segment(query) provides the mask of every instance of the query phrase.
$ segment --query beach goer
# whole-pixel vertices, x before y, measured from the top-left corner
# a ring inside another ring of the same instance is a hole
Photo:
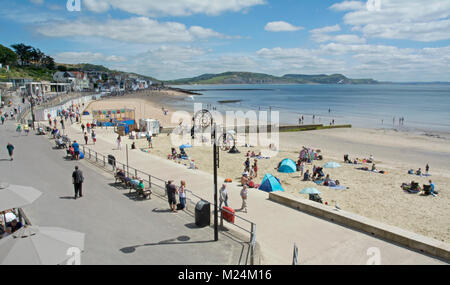
[[[180,181],[180,186],[178,190],[179,196],[180,205],[178,209],[182,210],[185,209],[186,203],[186,186],[186,182],[183,180]]]
[[[8,143],[6,148],[7,148],[8,153],[10,157],[10,160],[13,161],[13,157],[14,147],[11,143]]]
[[[224,203],[227,208],[228,206],[228,193],[226,188],[226,184],[223,184],[219,191],[219,199],[220,203],[219,206],[220,210],[222,207],[222,203]]]
[[[85,131],[84,136],[85,143],[87,146],[88,142],[88,135]]]
[[[176,199],[177,189],[172,180],[169,180],[166,188],[168,197],[168,201],[171,211],[176,213],[177,212],[176,207]]]
[[[425,169],[425,173],[428,174],[429,174],[429,165],[427,162]]]
[[[433,197],[435,197],[437,193],[439,192],[435,191],[435,184],[431,181],[433,180],[429,180],[431,190],[430,192]]]
[[[248,186],[244,185],[240,193],[242,201],[242,205],[240,210],[242,210],[246,212],[247,214],[247,204],[248,192],[247,187]]]
[[[5,118],[2,114],[1,118],[2,126],[4,124]]]
[[[244,161],[245,171],[249,171],[250,169],[250,160],[248,156],[245,162]]]
[[[372,165],[371,171],[376,172],[377,171],[376,166],[377,165],[373,164]]]
[[[255,159],[254,162],[253,167],[254,175],[255,179],[258,175],[258,170],[257,159]]]
[[[79,197],[83,197],[82,192],[82,185],[84,181],[84,179],[83,174],[81,170],[79,170],[78,166],[75,166],[75,169],[73,173],[72,174],[72,180],[74,187],[74,193],[75,191],[74,199],[76,199]]]
[[[134,141],[131,146],[131,149],[134,150],[136,149],[136,146]]]
[[[420,167],[416,172],[416,176],[417,175],[421,176],[422,175],[422,171]]]
[[[149,131],[146,135],[148,144],[150,149],[151,147],[152,149],[152,136],[150,132]]]
[[[85,126],[82,122],[81,126],[83,134],[85,131]]]

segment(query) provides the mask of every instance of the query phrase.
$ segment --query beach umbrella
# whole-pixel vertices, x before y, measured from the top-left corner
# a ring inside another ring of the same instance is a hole
[[[187,148],[192,148],[192,145],[186,144],[181,145],[179,148],[181,149],[179,150]]]
[[[302,194],[321,194],[321,192],[315,188],[308,187],[310,188],[305,188],[300,191],[299,193]]]
[[[25,226],[5,238],[0,240],[0,265],[55,265],[60,264],[72,257],[70,249],[75,248],[80,250],[80,252],[84,250],[84,244],[85,234],[65,229],[52,227]]]
[[[327,163],[322,167],[327,168],[338,168],[342,166],[339,163],[335,162],[329,162]]]
[[[32,187],[15,185],[11,185],[4,183],[0,183],[0,211],[16,208],[20,208],[24,206],[28,205],[32,203],[41,196],[41,192]]]

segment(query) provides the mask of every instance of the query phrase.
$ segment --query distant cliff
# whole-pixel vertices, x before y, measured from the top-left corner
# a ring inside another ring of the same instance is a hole
[[[180,85],[203,84],[377,84],[378,82],[372,79],[351,79],[341,74],[325,75],[326,74],[316,75],[288,74],[281,77],[266,74],[245,72],[226,72],[219,74],[204,74],[196,77],[167,81],[164,84]]]

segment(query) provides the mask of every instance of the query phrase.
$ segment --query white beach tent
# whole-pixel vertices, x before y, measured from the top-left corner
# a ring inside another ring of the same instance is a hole
[[[139,122],[139,128],[141,132],[143,132],[145,128],[145,132],[151,131],[153,135],[156,135],[160,133],[160,124],[158,120],[152,119],[140,119]]]

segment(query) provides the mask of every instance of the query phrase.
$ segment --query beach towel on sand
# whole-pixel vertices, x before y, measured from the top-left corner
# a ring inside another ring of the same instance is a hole
[[[339,185],[340,186],[330,186],[329,188],[336,190],[347,190],[347,187]]]

